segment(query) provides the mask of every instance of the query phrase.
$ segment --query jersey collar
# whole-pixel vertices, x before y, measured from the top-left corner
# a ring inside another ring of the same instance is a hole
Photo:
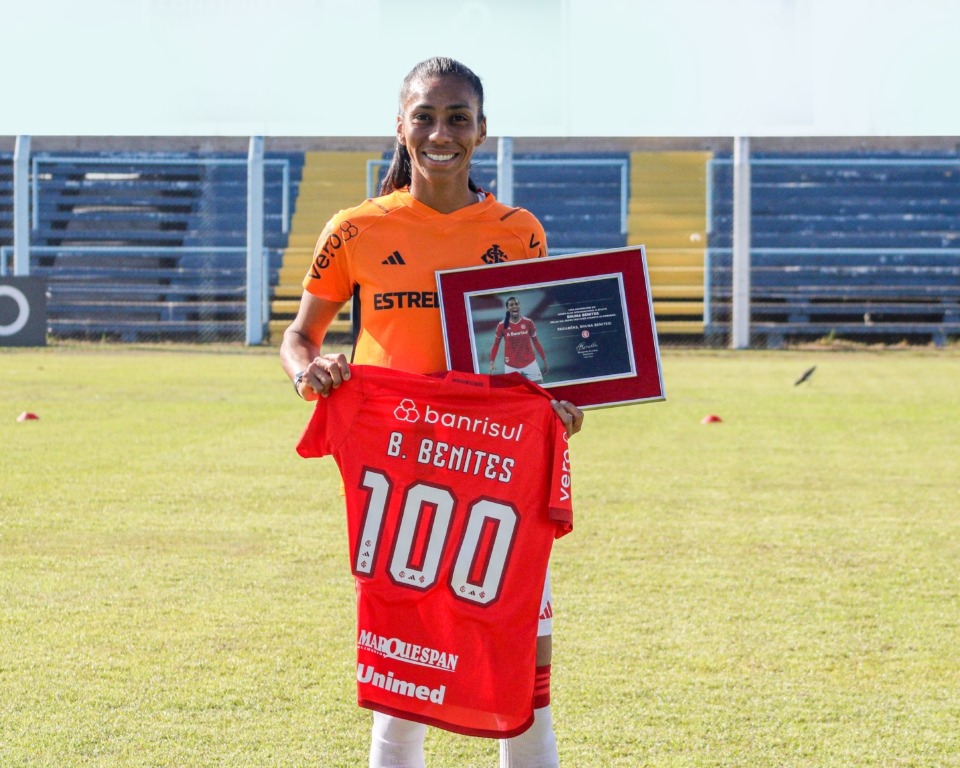
[[[519,390],[528,390],[546,397],[552,400],[552,395],[536,384],[528,380],[519,373],[491,375],[467,373],[456,371],[443,372],[430,375],[440,380],[440,391],[448,391],[471,392],[489,398],[492,394],[506,389]]]
[[[409,186],[395,191],[401,203],[414,212],[426,219],[441,226],[450,226],[462,221],[479,215],[491,209],[496,202],[492,193],[481,190],[484,195],[484,200],[457,210],[449,214],[445,214],[435,210],[413,198],[409,191]]]

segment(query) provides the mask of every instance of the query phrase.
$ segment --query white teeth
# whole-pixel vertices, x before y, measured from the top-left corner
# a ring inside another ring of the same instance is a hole
[[[442,154],[444,155],[437,154],[425,153],[428,158],[435,161],[446,161],[451,159],[455,156],[452,154]]]

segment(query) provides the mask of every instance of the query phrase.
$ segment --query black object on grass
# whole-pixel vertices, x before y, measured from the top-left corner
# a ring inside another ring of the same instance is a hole
[[[816,368],[816,364],[814,366],[805,371],[794,383],[794,386],[800,385],[802,383],[810,379]]]

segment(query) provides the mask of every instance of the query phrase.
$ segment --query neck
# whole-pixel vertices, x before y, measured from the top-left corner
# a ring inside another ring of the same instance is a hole
[[[414,174],[410,184],[410,195],[419,202],[441,213],[448,214],[478,202],[477,194],[469,189],[468,180],[462,178],[452,179],[448,182],[430,182]]]

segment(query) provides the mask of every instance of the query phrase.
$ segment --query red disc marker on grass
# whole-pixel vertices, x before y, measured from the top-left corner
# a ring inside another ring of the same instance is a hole
[[[39,420],[39,417],[35,414],[31,412],[23,412],[20,416],[16,417],[18,422],[22,422],[32,420]]]
[[[712,415],[705,416],[701,421],[702,424],[715,423],[722,422],[722,419],[718,416],[710,414]]]

